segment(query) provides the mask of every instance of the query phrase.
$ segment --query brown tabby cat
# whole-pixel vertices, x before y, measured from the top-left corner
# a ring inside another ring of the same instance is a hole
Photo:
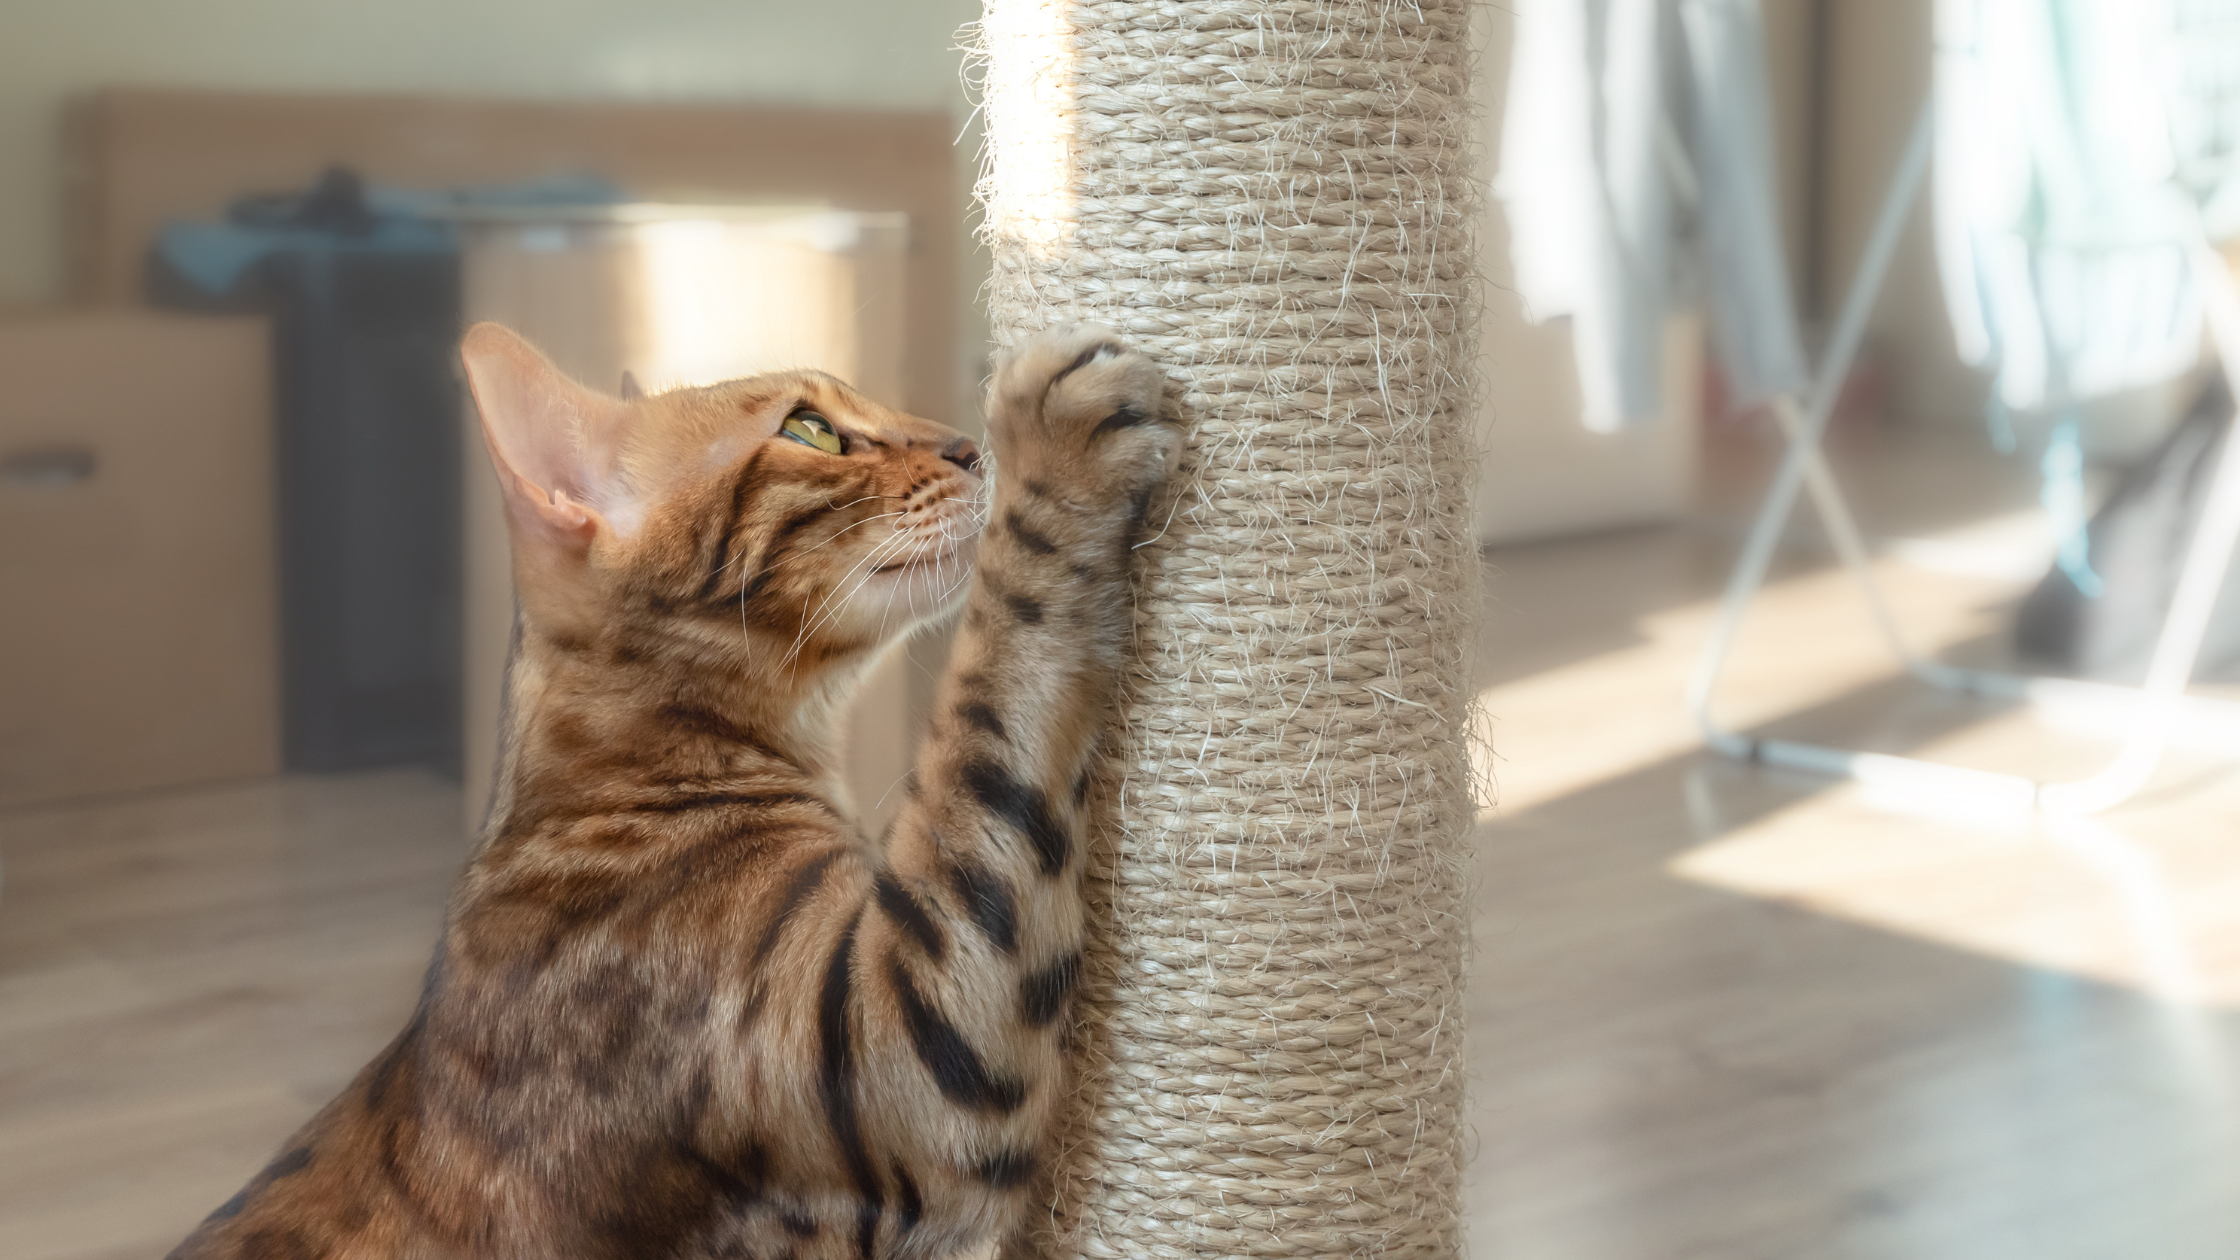
[[[1002,1233],[1021,1218],[1064,1076],[1057,1042],[1081,946],[1079,810],[1087,763],[1132,622],[1127,571],[1149,495],[1178,462],[1180,433],[1161,418],[1159,370],[1093,327],[1042,336],[998,367],[989,425],[1004,464],[985,531],[976,529],[980,463],[973,444],[950,429],[879,406],[821,373],[793,372],[621,401],[579,387],[512,332],[484,323],[467,334],[463,354],[510,516],[521,612],[500,781],[481,843],[459,884],[414,1017],[392,1044],[172,1255],[267,1260],[451,1257],[936,1257]],[[834,763],[834,715],[885,644],[956,603],[979,552],[952,664],[899,821],[875,844],[855,829]]]

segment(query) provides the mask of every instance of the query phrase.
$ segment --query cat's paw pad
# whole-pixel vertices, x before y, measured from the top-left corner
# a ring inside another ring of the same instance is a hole
[[[1047,483],[1060,482],[1064,496],[1079,501],[1138,499],[1179,466],[1184,437],[1163,406],[1165,376],[1149,358],[1126,347],[1114,332],[1094,325],[1076,325],[1039,333],[1003,357],[991,388],[990,427],[1000,460]]]

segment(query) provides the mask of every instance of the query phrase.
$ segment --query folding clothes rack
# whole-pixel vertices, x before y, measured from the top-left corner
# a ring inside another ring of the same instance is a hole
[[[1906,793],[2069,815],[2097,813],[2129,800],[2144,786],[2182,720],[2240,725],[2240,705],[2184,695],[2240,532],[2240,424],[2225,442],[2142,686],[2130,687],[1958,668],[1926,659],[1909,648],[1876,582],[1861,534],[1821,450],[1824,431],[1882,285],[1908,211],[1924,188],[1933,142],[1933,107],[1924,106],[1886,196],[1806,400],[1777,395],[1771,406],[1789,445],[1726,587],[1721,613],[1687,688],[1686,705],[1714,751],[1733,758],[1845,778]],[[1719,726],[1710,711],[1717,684],[1748,606],[1765,581],[1767,567],[1801,489],[1809,493],[1842,561],[1859,585],[1880,635],[1912,676],[1931,686],[1988,697],[2055,705],[2091,705],[2126,715],[2130,724],[2120,751],[2103,769],[2082,779],[2055,783],[1911,758],[1731,732]],[[2222,368],[2240,397],[2240,289],[2194,215],[2188,259]]]

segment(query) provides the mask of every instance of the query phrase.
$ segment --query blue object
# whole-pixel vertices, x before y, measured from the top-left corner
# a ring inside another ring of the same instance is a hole
[[[222,223],[171,223],[156,242],[156,301],[179,310],[253,308],[271,315],[278,557],[282,752],[288,769],[325,773],[408,763],[451,769],[458,765],[460,681],[458,621],[461,404],[457,374],[462,266],[453,226],[440,212],[474,204],[611,203],[620,192],[603,180],[566,177],[500,187],[438,192],[370,188],[354,174],[337,168],[300,192],[235,200]]]
[[[2048,444],[2041,460],[2041,505],[2046,512],[2056,544],[2056,565],[2087,599],[2099,599],[2105,590],[2101,579],[2091,566],[2087,526],[2089,516],[2083,480],[2085,464],[2080,441],[2078,413],[2073,408],[2066,410],[2048,435]]]
[[[246,198],[233,204],[225,223],[167,222],[157,234],[155,251],[170,268],[212,298],[231,296],[245,273],[275,253],[304,250],[402,255],[451,253],[458,248],[453,225],[435,216],[455,207],[611,204],[626,199],[622,189],[601,176],[563,174],[518,183],[441,191],[403,190],[364,185],[353,172],[334,168],[303,195]]]
[[[2240,58],[2240,0],[2187,0],[2176,4],[2118,0],[1938,0],[1936,234],[1945,294],[1961,359],[1991,372],[2000,403],[2018,412],[2052,414],[2078,403],[2179,377],[2199,361],[2202,313],[2186,257],[2199,205],[2212,207],[2206,225],[2212,236],[2240,227],[2240,214],[2215,211],[2219,200],[2240,203],[2240,164],[2232,160],[2230,137],[2240,133],[2240,94],[2230,90]]]

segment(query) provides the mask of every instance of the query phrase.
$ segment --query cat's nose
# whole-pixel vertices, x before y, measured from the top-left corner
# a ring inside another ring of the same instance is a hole
[[[968,473],[976,473],[981,458],[976,444],[970,439],[960,435],[949,442],[941,451],[941,457]]]

